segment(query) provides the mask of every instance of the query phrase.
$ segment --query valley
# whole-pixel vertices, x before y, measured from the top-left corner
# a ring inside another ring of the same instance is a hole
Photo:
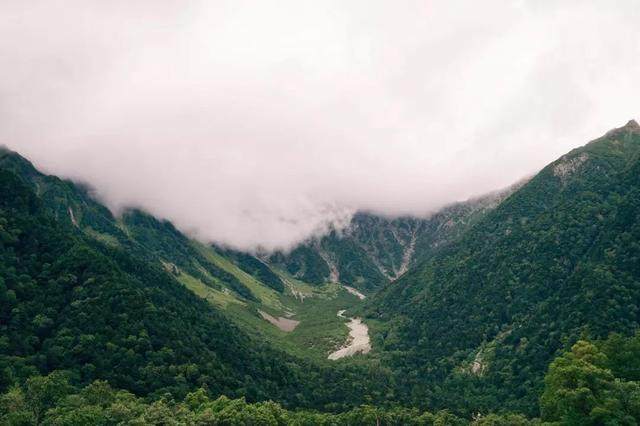
[[[275,342],[278,347],[296,355],[314,359],[320,361],[326,359],[329,353],[338,348],[348,339],[349,329],[346,322],[335,314],[339,310],[356,308],[362,304],[361,299],[347,291],[338,284],[329,283],[319,287],[307,285],[289,278],[287,290],[282,294],[277,294],[272,301],[260,304],[236,302],[225,306],[224,312],[248,333]]]
[[[247,333],[273,342],[280,348],[294,355],[321,360],[348,338],[349,332],[348,324],[335,315],[336,311],[342,309],[352,309],[362,305],[364,295],[353,288],[330,282],[320,285],[311,285],[303,282],[276,268],[272,269],[284,284],[283,291],[279,292],[268,287],[217,252],[215,248],[204,246],[194,241],[193,245],[216,265],[238,279],[256,296],[256,300],[245,300],[227,287],[220,290],[213,289],[197,278],[184,273],[178,274],[178,280],[200,297],[219,308]]]
[[[566,419],[567,413],[600,425],[600,417],[636,419],[635,398],[640,397],[638,336],[640,288],[640,127],[633,121],[557,159],[531,178],[500,192],[448,206],[424,218],[389,218],[358,212],[347,227],[303,242],[289,251],[260,255],[205,243],[180,232],[173,224],[138,209],[127,209],[116,217],[83,186],[41,173],[19,154],[4,149],[0,154],[0,374],[2,421],[18,412],[35,425],[41,416],[63,416],[93,405],[92,392],[101,392],[101,410],[117,410],[125,403],[145,412],[162,405],[164,417],[189,415],[222,419],[226,410],[255,419],[258,410],[286,420],[272,424],[289,424],[299,417],[318,425],[352,419],[352,424],[373,424],[362,419],[386,419],[387,424],[449,424],[524,425]],[[587,377],[581,389],[602,385],[589,401],[593,410],[585,414],[574,404],[571,374],[577,371]],[[22,401],[44,382],[63,394],[37,413]]]
[[[640,32],[640,0],[490,1],[197,1],[0,0],[0,426],[640,426],[640,123]]]

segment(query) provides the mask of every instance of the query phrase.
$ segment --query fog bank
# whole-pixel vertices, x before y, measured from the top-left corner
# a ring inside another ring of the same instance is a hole
[[[397,1],[218,1],[214,2],[57,0],[28,2],[8,0],[0,4],[0,142],[28,157],[47,172],[89,182],[114,211],[130,205],[142,207],[202,239],[244,248],[285,248],[333,224],[346,224],[353,212],[364,209],[387,214],[426,214],[442,205],[507,186],[569,150],[640,114],[640,4],[636,1]]]

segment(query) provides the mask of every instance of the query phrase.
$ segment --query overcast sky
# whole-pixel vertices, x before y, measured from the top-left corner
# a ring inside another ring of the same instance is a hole
[[[302,1],[186,1],[0,0],[0,142],[30,158],[44,171],[89,182],[114,211],[129,205],[142,207],[205,240],[228,243],[241,248],[290,246],[334,221],[342,224],[354,210],[365,209],[387,214],[425,214],[441,205],[503,187],[536,171],[560,155],[640,115],[640,1],[596,1]]]

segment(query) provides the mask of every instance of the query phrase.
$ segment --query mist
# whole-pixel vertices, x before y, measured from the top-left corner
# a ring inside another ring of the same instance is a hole
[[[388,215],[426,215],[443,205],[502,188],[537,170],[564,153],[640,115],[640,3],[635,0],[607,1],[247,1],[19,1],[5,0],[0,3],[0,142],[32,160],[43,171],[90,183],[100,198],[116,213],[129,205],[145,209],[200,239],[244,249],[286,248],[333,225],[344,226],[355,211],[366,210]]]

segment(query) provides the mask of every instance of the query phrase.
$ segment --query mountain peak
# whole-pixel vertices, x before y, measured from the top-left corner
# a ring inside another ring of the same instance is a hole
[[[640,125],[636,120],[632,119],[628,121],[628,123],[622,128],[624,129],[635,132],[640,132]]]
[[[633,119],[632,119],[627,122],[627,124],[621,127],[613,129],[606,133],[605,137],[619,136],[617,135],[632,133],[636,134],[640,134],[640,124]]]

